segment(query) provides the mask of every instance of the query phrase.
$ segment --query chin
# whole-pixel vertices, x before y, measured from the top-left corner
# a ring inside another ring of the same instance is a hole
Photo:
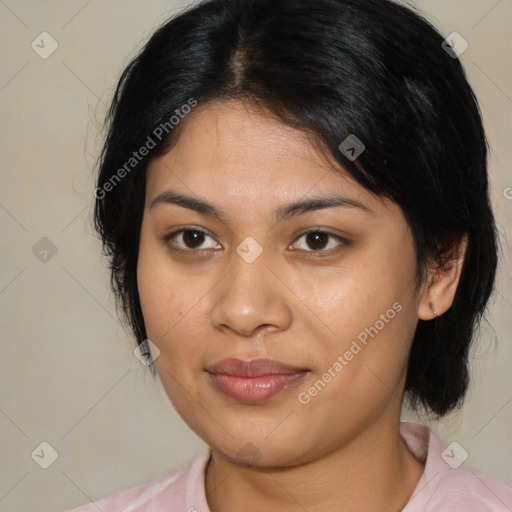
[[[226,439],[225,444],[217,442],[213,443],[207,442],[213,451],[223,458],[233,463],[241,466],[265,468],[282,467],[289,467],[301,464],[310,460],[307,454],[297,451],[297,443],[289,443],[289,446],[285,445],[277,440],[272,441],[255,437],[254,440],[241,441],[233,439]]]

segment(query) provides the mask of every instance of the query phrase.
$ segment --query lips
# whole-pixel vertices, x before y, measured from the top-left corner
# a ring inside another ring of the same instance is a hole
[[[255,359],[247,361],[232,358],[222,360],[215,363],[207,368],[208,373],[221,374],[242,377],[254,377],[268,375],[288,375],[297,373],[303,371],[309,371],[306,369],[292,366],[276,360],[268,359]]]
[[[216,390],[242,403],[259,403],[267,400],[287,389],[294,386],[308,374],[309,370],[289,365],[279,361],[268,359],[256,359],[248,361],[244,361],[237,359],[226,359],[217,362],[210,366],[206,370],[212,384]]]

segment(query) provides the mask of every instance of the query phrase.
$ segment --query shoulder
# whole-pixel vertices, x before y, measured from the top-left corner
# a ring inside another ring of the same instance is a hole
[[[429,504],[432,510],[447,511],[462,511],[473,510],[499,512],[506,512],[512,510],[512,489],[499,481],[480,471],[469,467],[462,466],[456,470],[449,469],[442,476],[438,474],[436,489]],[[475,509],[476,504],[479,508]]]
[[[204,486],[204,471],[210,456],[210,451],[205,449],[191,460],[187,465],[161,473],[146,483],[134,487],[121,490],[100,499],[67,511],[66,512],[109,512],[133,512],[141,510],[148,512],[159,512],[164,508],[170,512],[178,511],[185,512],[189,509],[200,511],[206,504],[206,498],[202,503],[201,496],[205,497]],[[194,504],[188,502],[193,498]]]
[[[426,463],[424,473],[406,507],[402,512],[453,512],[473,510],[478,511],[506,512],[512,510],[512,489],[504,484],[480,471],[463,464],[468,454],[461,445],[455,442],[445,446],[436,433],[426,426],[413,423],[402,423],[400,428],[403,437],[413,454],[420,460]]]

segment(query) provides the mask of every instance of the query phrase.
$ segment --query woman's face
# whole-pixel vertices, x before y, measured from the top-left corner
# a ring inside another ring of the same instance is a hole
[[[398,424],[410,345],[418,319],[420,295],[415,288],[416,262],[412,235],[398,205],[373,195],[316,151],[306,135],[238,102],[208,104],[192,112],[174,149],[149,163],[138,265],[138,288],[148,337],[161,351],[154,363],[167,394],[184,421],[207,443],[230,460],[257,465],[284,466],[306,462],[344,446],[365,430]],[[270,359],[278,364],[255,363],[246,367],[220,362],[227,359],[241,360]],[[188,203],[175,200],[189,198]]]

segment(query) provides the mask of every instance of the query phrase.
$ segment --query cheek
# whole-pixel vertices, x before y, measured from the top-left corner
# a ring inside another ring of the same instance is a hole
[[[183,418],[195,414],[187,399],[190,395],[197,396],[197,383],[190,378],[200,370],[201,361],[198,357],[202,352],[197,345],[201,337],[192,335],[194,326],[189,323],[198,319],[190,305],[190,288],[181,283],[182,277],[169,275],[165,265],[160,265],[158,256],[141,246],[138,268],[138,279],[139,293],[147,336],[160,350],[159,356],[155,359],[155,367],[167,396]]]
[[[168,258],[155,242],[147,239],[143,232],[141,236],[141,240],[137,268],[137,279],[140,302],[148,337],[161,348],[163,340],[171,335],[173,331],[177,329],[187,310],[187,298],[190,293],[190,286],[185,285],[184,276],[171,272]]]
[[[189,374],[191,369],[201,367],[204,344],[204,327],[207,317],[203,300],[207,295],[209,288],[203,279],[193,277],[188,271],[170,264],[169,255],[158,244],[142,235],[137,270],[137,277],[140,300],[147,336],[160,349],[160,355],[155,364],[159,373],[162,365],[175,376],[185,377],[185,368]]]
[[[415,261],[413,252],[404,249],[401,254],[386,252],[384,247],[377,257],[359,258],[321,279],[314,276],[303,284],[301,291],[303,297],[308,297],[308,303],[318,318],[315,329],[318,342],[316,356],[322,359],[322,373],[331,367],[331,374],[337,375],[325,396],[335,400],[350,388],[356,396],[365,397],[370,402],[379,400],[397,386],[407,366],[407,360],[417,321],[418,298],[414,292]],[[329,335],[325,336],[326,329],[322,325],[329,326]],[[330,373],[325,378],[330,380]],[[340,355],[343,361],[337,360]]]
[[[363,332],[362,339],[366,329],[372,328],[376,324],[379,331],[389,331],[391,324],[398,324],[405,315],[396,311],[397,308],[402,309],[414,299],[411,289],[411,281],[414,269],[408,269],[408,262],[401,262],[395,266],[383,263],[383,259],[379,262],[358,258],[358,260],[329,271],[328,275],[303,274],[295,280],[293,288],[313,315],[310,315],[319,328],[323,328],[323,332],[328,335],[332,348],[341,348],[337,345],[341,340],[345,343]],[[393,308],[395,302],[401,305]]]
[[[384,307],[378,308],[373,304],[355,318],[338,323],[338,335],[327,346],[324,342],[321,350],[316,351],[315,358],[321,356],[323,363],[311,381],[297,389],[297,401],[304,406],[302,410],[315,423],[321,425],[336,423],[343,424],[349,431],[358,429],[361,424],[377,417],[391,404],[395,403],[398,409],[401,401],[401,385],[406,373],[410,342],[414,333],[415,323],[414,310],[400,301],[389,304],[384,300]],[[380,319],[380,314],[384,315],[384,320]]]

